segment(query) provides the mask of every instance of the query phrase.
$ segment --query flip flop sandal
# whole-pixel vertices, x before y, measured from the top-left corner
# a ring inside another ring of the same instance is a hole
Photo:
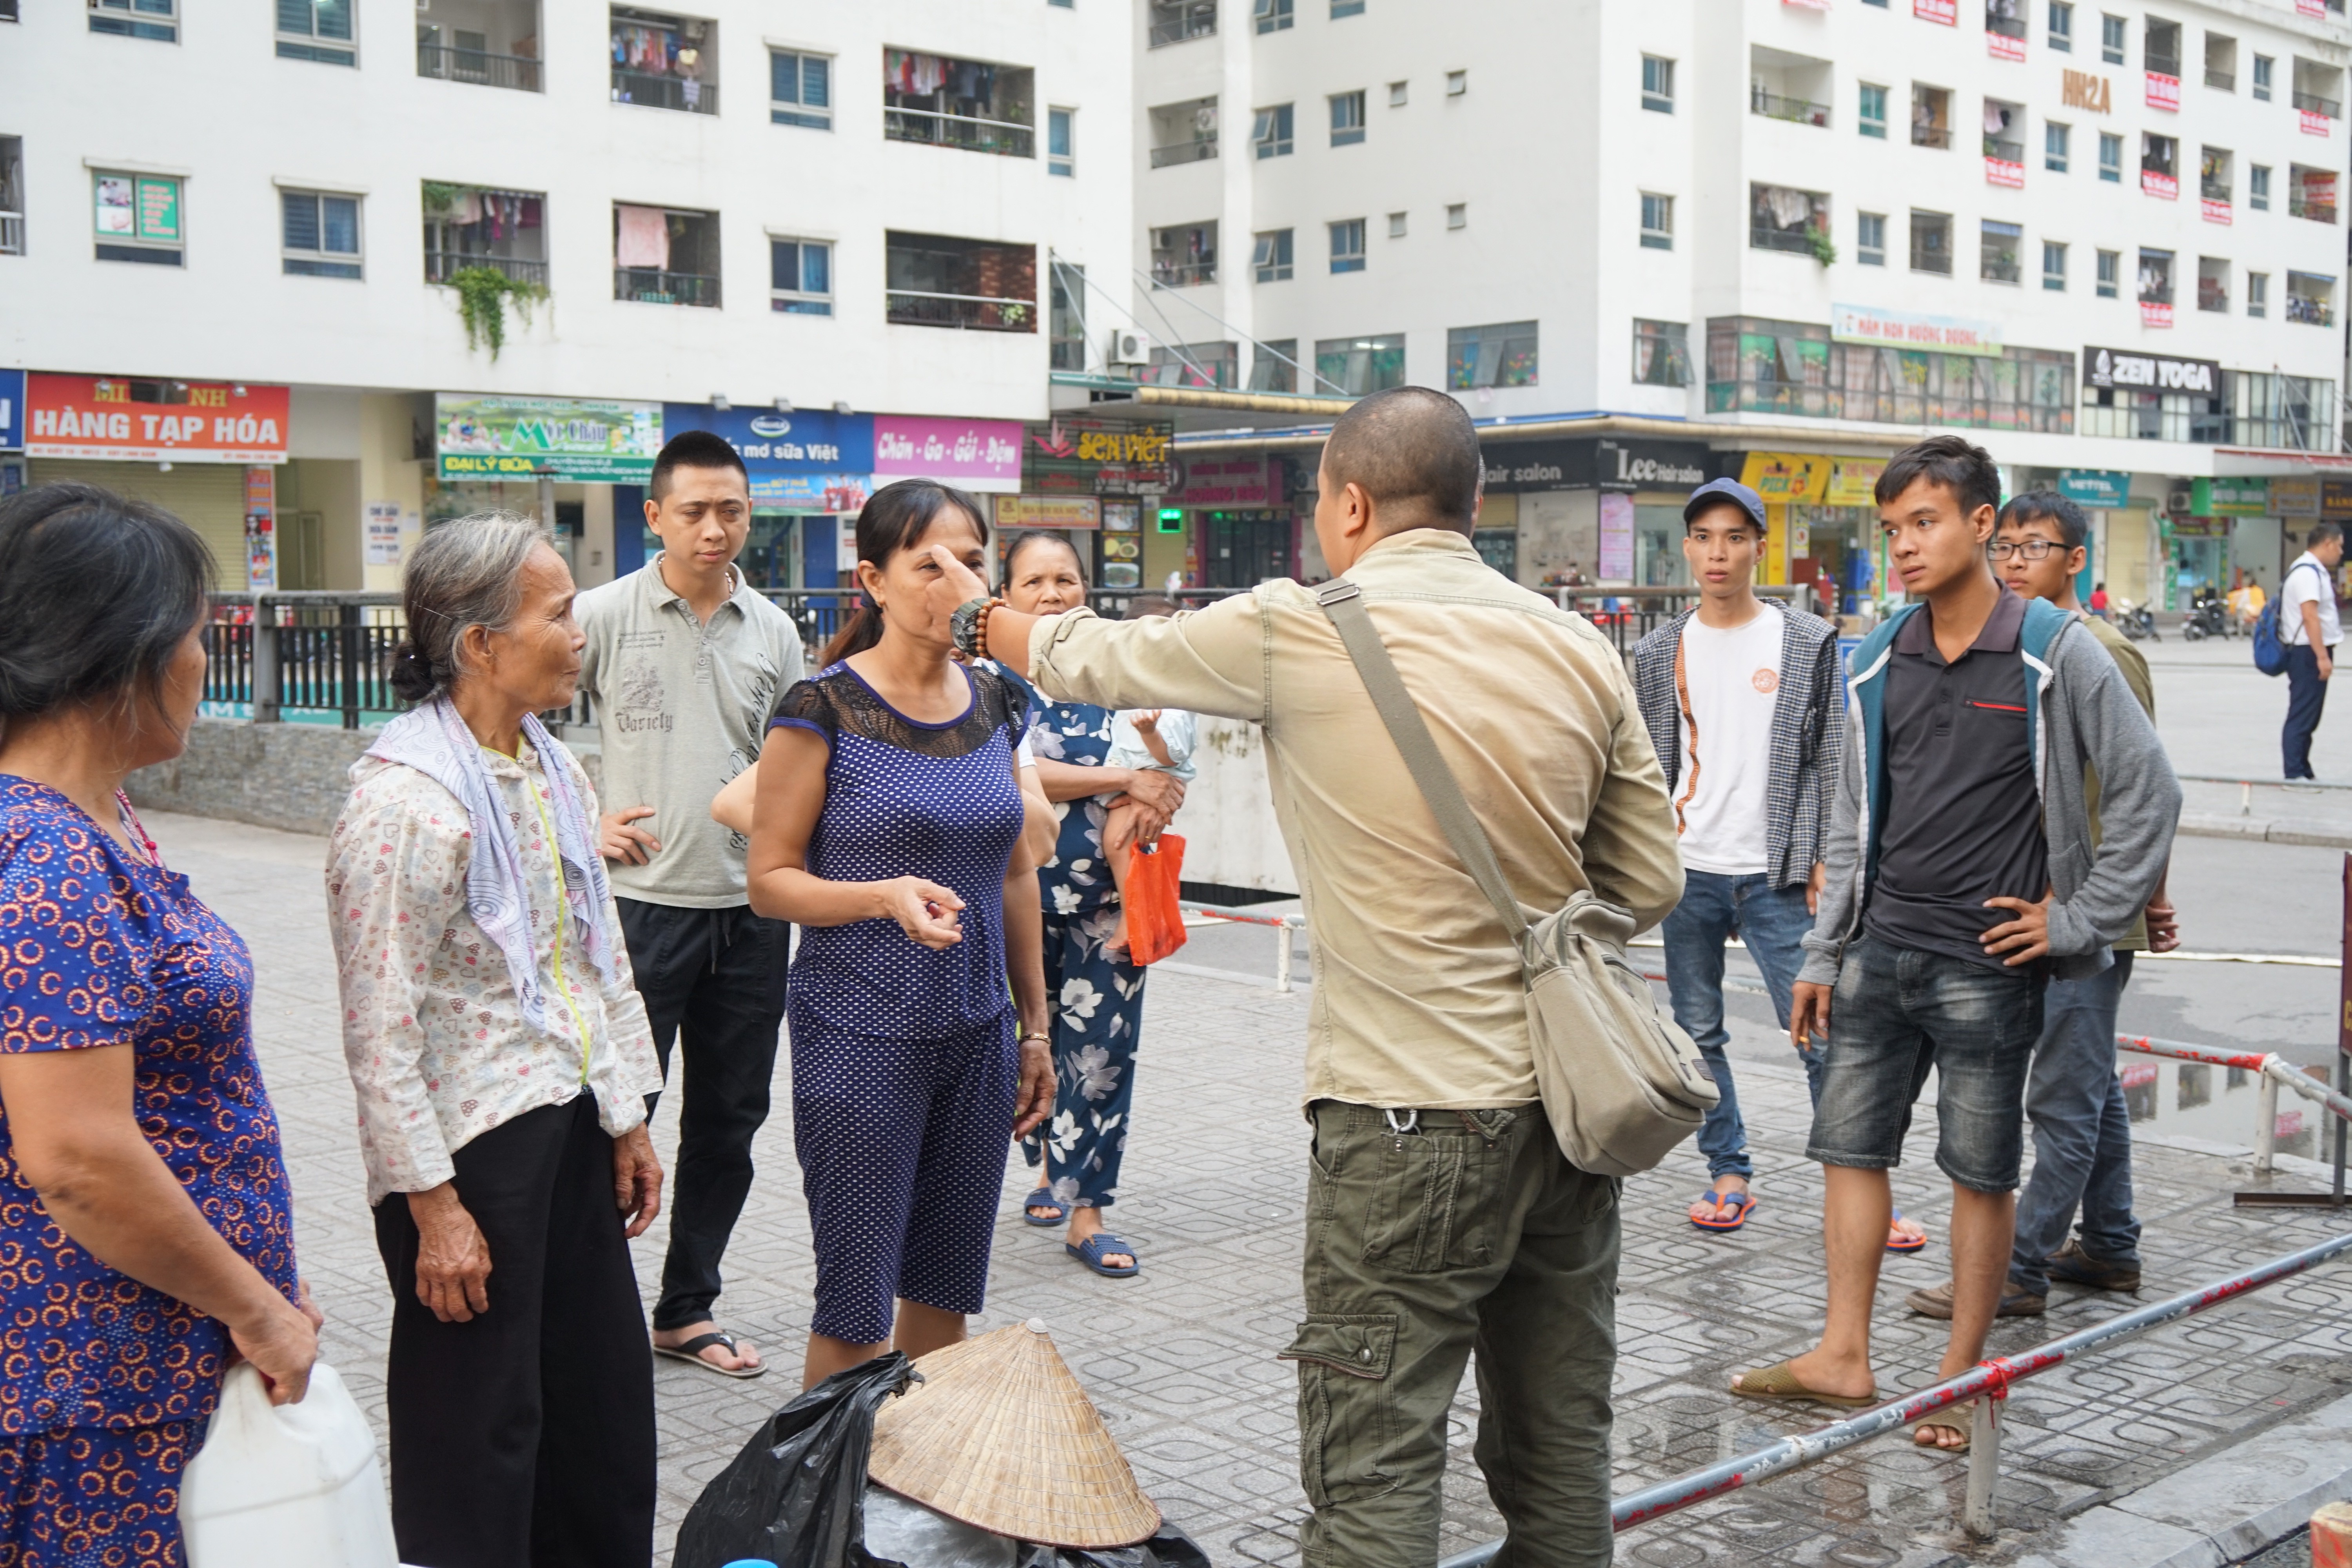
[[[1025,1199],[1023,1205],[1024,1218],[1031,1226],[1042,1227],[1058,1226],[1068,1219],[1068,1206],[1054,1196],[1049,1187],[1040,1186]],[[1040,1206],[1055,1208],[1058,1212],[1050,1218],[1039,1216],[1032,1211]]]
[[[1914,1447],[1926,1452],[1953,1455],[1966,1454],[1969,1451],[1972,1438],[1972,1401],[1915,1423],[1913,1430]],[[1949,1447],[1934,1443],[1919,1443],[1917,1433],[1929,1428],[1941,1428],[1958,1432],[1962,1439],[1958,1445]]]
[[[688,1363],[709,1372],[727,1378],[741,1380],[761,1377],[769,1369],[764,1362],[753,1367],[730,1369],[722,1367],[703,1358],[698,1352],[713,1345],[721,1346],[731,1354],[740,1354],[735,1338],[728,1333],[715,1331],[699,1335],[675,1346],[654,1345],[656,1355]]]
[[[1889,1238],[1885,1249],[1891,1254],[1907,1255],[1922,1251],[1927,1244],[1927,1237],[1923,1234],[1916,1237],[1906,1237],[1899,1241]],[[1893,1236],[1892,1226],[1904,1218],[1900,1210],[1893,1210],[1890,1216],[1890,1237]]]
[[[1709,1220],[1690,1217],[1690,1224],[1705,1231],[1725,1233],[1738,1230],[1746,1222],[1754,1205],[1754,1199],[1748,1192],[1719,1194],[1710,1190],[1694,1198],[1693,1203],[1706,1202],[1721,1206],[1732,1205],[1735,1212],[1727,1218]]]
[[[1784,1361],[1765,1369],[1739,1373],[1739,1382],[1728,1390],[1736,1396],[1772,1400],[1796,1400],[1811,1401],[1849,1408],[1867,1408],[1879,1403],[1874,1389],[1866,1396],[1842,1396],[1813,1390],[1801,1384],[1790,1369],[1790,1362]]]
[[[1108,1232],[1097,1232],[1081,1244],[1066,1244],[1066,1252],[1099,1275],[1111,1278],[1132,1277],[1139,1272],[1139,1262],[1130,1262],[1123,1267],[1107,1264],[1103,1259],[1107,1254],[1124,1254],[1131,1258],[1137,1257],[1129,1245]]]

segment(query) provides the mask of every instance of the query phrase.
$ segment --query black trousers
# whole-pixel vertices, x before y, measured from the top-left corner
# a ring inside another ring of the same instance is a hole
[[[721,1288],[720,1261],[754,1178],[751,1142],[768,1116],[780,1028],[785,1006],[790,925],[754,915],[747,906],[693,910],[622,899],[616,900],[637,988],[646,1005],[666,1083],[673,1042],[683,1033],[684,1098],[670,1204],[670,1237],[653,1325],[657,1330],[677,1329],[708,1319]]]
[[[2286,647],[2286,672],[2291,698],[2282,736],[2284,775],[2288,780],[2313,778],[2309,752],[2312,740],[2321,720],[2328,685],[2319,678],[2316,653],[2310,646],[2298,644]]]
[[[612,1142],[600,1128],[593,1097],[585,1091],[566,1104],[532,1110],[477,1137],[454,1153],[456,1188],[489,1248],[488,1310],[465,1323],[443,1323],[415,1294],[418,1234],[404,1194],[391,1194],[374,1211],[377,1237],[394,1300],[386,1379],[394,1526],[403,1563],[433,1568],[649,1568],[656,1500],[656,1442],[651,1353],[612,1180]]]

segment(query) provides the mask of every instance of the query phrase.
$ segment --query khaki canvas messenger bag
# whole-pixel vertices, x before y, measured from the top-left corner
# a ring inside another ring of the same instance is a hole
[[[1591,1173],[1622,1177],[1651,1169],[1697,1127],[1720,1093],[1691,1038],[1659,1009],[1648,982],[1628,963],[1623,946],[1635,931],[1631,912],[1580,889],[1559,910],[1530,925],[1510,890],[1491,846],[1406,689],[1354,584],[1340,577],[1318,588],[1317,600],[1336,627],[1377,710],[1453,850],[1493,904],[1519,949],[1524,970],[1527,1017],[1539,1095],[1559,1147],[1571,1166]]]

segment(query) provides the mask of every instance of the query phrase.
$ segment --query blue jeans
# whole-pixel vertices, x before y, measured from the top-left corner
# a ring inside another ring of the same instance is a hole
[[[2009,1279],[2029,1294],[2047,1294],[2046,1260],[2063,1246],[2079,1204],[2084,1250],[2101,1260],[2137,1264],[2140,1226],[2132,1214],[2130,1121],[2116,1068],[2116,1023],[2121,996],[2131,974],[2133,953],[2117,951],[2112,967],[2086,979],[2050,983],[2044,1002],[2044,1026],[2032,1058],[2025,1107],[2032,1124],[2036,1163],[2017,1205],[2015,1244]]]
[[[1803,884],[1775,889],[1765,874],[1729,875],[1688,869],[1684,897],[1661,927],[1673,1016],[1700,1049],[1719,1088],[1720,1099],[1706,1115],[1696,1142],[1708,1162],[1710,1180],[1728,1174],[1748,1179],[1753,1173],[1734,1083],[1724,1048],[1728,1037],[1723,1024],[1722,987],[1726,939],[1738,933],[1763,977],[1783,1030],[1788,1026],[1793,984],[1803,960],[1801,940],[1813,925]],[[1815,1101],[1820,1094],[1820,1053],[1801,1051]]]

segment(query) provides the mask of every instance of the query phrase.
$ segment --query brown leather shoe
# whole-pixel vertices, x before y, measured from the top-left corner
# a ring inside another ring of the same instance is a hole
[[[1914,1313],[1942,1321],[1949,1321],[1953,1315],[1953,1283],[1948,1280],[1934,1287],[1913,1291],[1906,1299]],[[2042,1316],[2047,1308],[2044,1295],[2026,1293],[2006,1284],[1996,1315],[2001,1317]]]
[[[2113,1262],[2096,1258],[2083,1250],[2078,1238],[2070,1238],[2063,1248],[2050,1258],[2047,1268],[2052,1278],[2101,1290],[2137,1292],[2141,1287],[2141,1269],[2137,1263]]]

